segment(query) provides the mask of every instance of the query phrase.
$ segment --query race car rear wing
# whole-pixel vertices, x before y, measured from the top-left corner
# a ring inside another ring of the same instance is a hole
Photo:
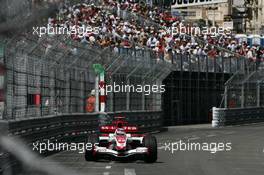
[[[114,133],[118,127],[117,126],[109,125],[104,125],[106,126],[101,126],[100,128],[100,132],[103,133]],[[138,127],[136,126],[123,126],[122,128],[124,129],[126,133],[134,133],[138,132]]]

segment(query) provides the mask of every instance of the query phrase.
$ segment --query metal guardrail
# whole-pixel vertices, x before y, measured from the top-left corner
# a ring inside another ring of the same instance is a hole
[[[0,128],[1,134],[13,137],[18,137],[25,141],[25,143],[30,147],[34,146],[31,144],[38,142],[45,143],[49,140],[50,143],[54,142],[67,143],[77,143],[82,142],[86,139],[87,134],[92,133],[97,131],[99,124],[98,115],[100,115],[96,113],[92,114],[65,114],[57,116],[52,116],[40,118],[35,118],[24,120],[12,120],[6,121],[4,120],[0,121]],[[130,123],[139,125],[140,131],[147,132],[156,131],[161,129],[163,123],[161,111],[128,111],[130,112],[122,111],[124,112],[111,113],[107,114],[111,117],[116,116],[125,116]],[[0,147],[0,174],[9,171],[13,171],[12,166],[20,166],[20,164],[12,154],[8,153]],[[48,155],[49,151],[43,154]]]
[[[230,125],[247,124],[253,123],[264,122],[264,109],[263,107],[259,108],[253,107],[255,108],[235,108],[231,109],[225,108],[215,108],[214,106],[213,111],[213,117],[212,126],[214,127],[218,127]]]
[[[94,132],[97,130],[99,122],[97,113],[91,114],[87,114],[78,113],[74,114],[64,114],[55,116],[51,116],[40,118],[35,118],[23,120],[15,120],[3,121],[2,124],[6,125],[6,129],[8,129],[8,136],[18,136],[24,139],[30,143],[37,141],[44,141],[48,139],[51,141],[54,140],[58,140],[68,138],[65,140],[71,140],[73,136],[74,138],[86,136],[89,133]],[[139,126],[142,131],[149,131],[162,126],[162,120],[160,111],[149,112],[141,111],[134,111],[129,112],[125,112],[109,113],[110,118],[118,115],[126,117],[128,121]]]

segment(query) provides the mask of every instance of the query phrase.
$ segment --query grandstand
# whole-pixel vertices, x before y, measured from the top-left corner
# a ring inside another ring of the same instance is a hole
[[[130,0],[33,0],[0,0],[0,170],[0,174],[77,174],[81,172],[95,174],[158,174],[163,171],[169,174],[186,174],[182,167],[187,167],[187,173],[228,174],[248,169],[244,174],[262,171],[261,157],[255,156],[261,152],[259,141],[264,133],[262,124],[244,127],[212,128],[208,123],[212,123],[212,127],[263,122],[264,88],[264,48],[259,44],[253,44],[254,37],[249,41],[237,37],[237,35],[227,34],[212,36],[203,34],[183,33],[174,34],[170,28],[184,26],[188,28],[198,27],[170,14],[169,7],[163,6],[160,1]],[[98,161],[84,163],[84,156],[74,151],[57,150],[53,151],[48,149],[41,152],[34,150],[36,145],[43,143],[88,143],[90,136],[98,134],[101,127],[114,117],[121,119],[125,118],[136,132],[129,135],[133,138],[142,132],[144,136],[140,142],[145,147],[145,136],[151,134],[157,136],[158,162],[152,164]],[[177,151],[177,156],[169,156],[167,150],[171,145],[172,154],[176,153],[174,146],[181,147],[182,141],[204,142],[213,143],[205,152],[192,150],[190,155],[187,151]],[[142,86],[145,92],[114,90],[106,93],[106,85],[113,87],[117,85]],[[242,145],[222,154],[214,143],[223,141],[231,141],[235,145]],[[155,86],[164,86],[165,92],[150,90]],[[46,157],[40,160],[32,154],[32,150]],[[166,127],[187,124],[202,124],[186,126]],[[54,162],[64,164],[67,168],[62,167]],[[208,164],[208,160],[212,160],[212,154],[215,160]],[[51,161],[44,161],[50,157],[55,159]],[[22,139],[24,143],[17,141],[17,137]],[[81,32],[82,27],[90,30]],[[68,168],[77,171],[72,173]],[[28,151],[31,146],[35,147]],[[77,29],[76,33],[71,32]]]
[[[6,67],[6,99],[5,119],[12,119],[37,117],[65,113],[85,113],[85,100],[95,85],[95,76],[91,65],[99,63],[103,65],[106,71],[106,84],[116,83],[143,84],[166,84],[166,94],[152,94],[148,96],[136,93],[112,93],[107,96],[107,112],[139,110],[146,111],[164,110],[165,122],[169,125],[184,123],[202,123],[210,121],[210,109],[214,106],[219,106],[224,92],[224,84],[233,73],[248,70],[248,63],[261,63],[263,48],[252,46],[248,46],[246,42],[240,43],[231,35],[227,35],[212,37],[204,35],[173,35],[164,29],[185,24],[180,19],[167,16],[167,11],[156,6],[149,6],[143,3],[111,1],[68,1],[58,4],[56,14],[51,14],[40,25],[55,27],[63,27],[71,30],[73,26],[99,28],[99,32],[90,31],[84,34],[59,35],[49,34],[39,37],[30,30],[20,31],[3,40],[9,40],[5,44],[4,62]],[[28,7],[27,15],[32,13],[32,7]],[[14,14],[9,14],[9,19],[11,16],[20,17]],[[37,98],[40,102],[36,103]]]

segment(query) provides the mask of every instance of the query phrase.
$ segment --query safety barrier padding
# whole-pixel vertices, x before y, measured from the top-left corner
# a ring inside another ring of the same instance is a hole
[[[264,122],[264,108],[259,107],[245,108],[235,108],[231,109],[225,108],[215,108],[214,106],[213,111],[213,115],[212,126],[214,127],[218,127],[230,125],[248,124],[253,123]]]

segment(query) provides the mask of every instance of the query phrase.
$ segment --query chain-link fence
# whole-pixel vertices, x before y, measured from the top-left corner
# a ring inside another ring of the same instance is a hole
[[[135,86],[144,84],[152,85],[162,81],[172,70],[171,64],[163,62],[157,62],[150,50],[128,49],[130,50],[119,49],[119,53],[114,53],[111,48],[102,48],[92,45],[84,45],[80,43],[72,41],[70,37],[62,36],[48,36],[40,38],[29,34],[25,34],[13,37],[6,46],[5,64],[6,68],[6,104],[5,119],[12,119],[38,117],[66,113],[84,113],[87,99],[91,91],[94,87],[95,75],[91,66],[96,63],[102,64],[106,70],[106,82],[114,87],[114,83],[118,85],[131,85]],[[108,94],[107,99],[107,111],[133,110],[160,110],[161,98],[160,92],[154,95],[151,93],[147,94],[134,92],[116,92]],[[160,96],[158,103],[156,96]]]
[[[229,80],[225,85],[225,91],[223,101],[224,99],[224,107],[227,108],[238,108],[255,107],[259,107],[264,105],[264,71],[263,66],[262,64],[258,65],[252,62],[247,64],[248,65],[246,69],[243,69],[232,76]]]

